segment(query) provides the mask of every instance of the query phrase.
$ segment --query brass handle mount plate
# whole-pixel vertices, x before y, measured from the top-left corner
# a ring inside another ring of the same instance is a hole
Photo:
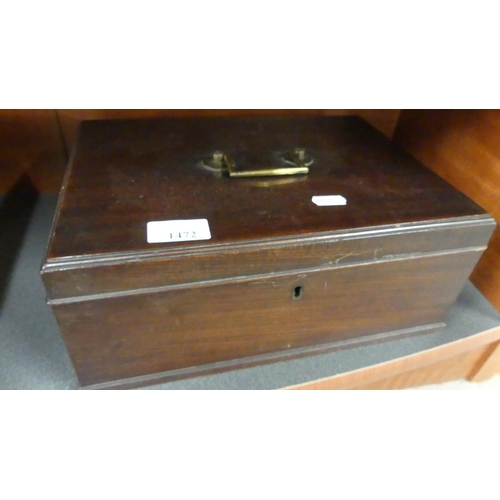
[[[256,168],[241,167],[228,155],[221,151],[215,151],[210,159],[203,160],[203,166],[207,169],[218,173],[225,174],[232,178],[245,177],[265,177],[307,174],[309,171],[309,166],[315,161],[307,155],[305,149],[301,148],[296,148],[281,156],[280,161],[281,165],[265,167],[254,167]]]

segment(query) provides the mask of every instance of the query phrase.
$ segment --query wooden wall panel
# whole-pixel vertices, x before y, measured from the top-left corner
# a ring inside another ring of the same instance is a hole
[[[440,110],[426,111],[422,110],[408,111],[404,110],[401,114],[394,136],[395,141],[445,179],[467,195],[492,214],[500,222],[500,110]],[[473,272],[471,280],[492,303],[500,311],[500,229],[497,229],[486,251]]]
[[[500,228],[497,227],[489,244],[487,249],[482,256],[472,273],[470,280],[497,309],[500,310]],[[500,219],[496,219],[498,224]]]
[[[174,116],[218,116],[286,114],[295,115],[339,115],[358,114],[378,129],[388,137],[392,137],[395,128],[399,117],[400,110],[237,110],[231,109],[225,110],[144,110],[132,109],[134,110],[58,110],[59,117],[67,150],[70,152],[79,122],[83,120],[105,119],[146,118],[154,118]]]
[[[0,110],[0,193],[5,193],[20,185],[20,180],[23,179],[23,184],[30,183],[38,192],[58,192],[62,181],[67,161],[65,150],[61,135],[57,114],[55,110]]]

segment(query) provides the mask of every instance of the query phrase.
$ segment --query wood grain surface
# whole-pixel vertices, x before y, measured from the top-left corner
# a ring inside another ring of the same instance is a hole
[[[365,389],[399,389],[444,382],[467,378],[471,372],[484,357],[485,353],[491,352],[491,346],[497,344],[500,339],[500,326],[444,345],[375,365],[330,377],[285,388],[287,389],[304,390]]]
[[[29,183],[39,192],[59,193],[67,162],[67,158],[62,138],[57,115],[55,110],[0,110],[0,193],[6,193],[13,189],[22,177],[29,179]]]
[[[138,109],[124,110],[88,110],[57,110],[67,150],[70,151],[74,143],[77,128],[80,122],[84,120],[156,118],[167,117],[185,117],[190,116],[194,117],[211,116],[270,116],[274,115],[297,116],[336,116],[359,115],[390,138],[393,133],[397,123],[400,111],[396,110],[308,110],[303,109],[295,110],[287,109],[283,110],[275,109],[260,110],[256,109],[210,109],[198,110],[192,109],[188,110],[172,109],[142,110]]]
[[[361,228],[468,217],[485,216],[484,210],[403,151],[393,145],[380,133],[357,117],[224,117],[220,118],[102,121],[84,122],[59,209],[57,229],[52,238],[48,254],[48,261],[101,254],[149,251],[177,252],[229,244],[273,240]],[[309,174],[290,178],[254,179],[235,179],[219,177],[200,167],[200,162],[218,149],[224,150],[238,161],[273,162],[280,152],[293,148],[302,143],[314,158]],[[209,219],[211,240],[150,245],[146,239],[146,225],[148,221],[197,219]],[[347,205],[339,207],[319,207],[312,203],[312,195],[342,194],[347,200]]]
[[[467,377],[468,380],[476,382],[482,382],[496,375],[500,374],[500,342],[495,342],[497,343],[490,344],[489,348],[484,351],[484,356],[479,359],[477,364],[470,372]]]
[[[0,194],[8,192],[23,175],[27,176],[38,192],[59,193],[69,153],[72,147],[77,127],[81,120],[140,118],[154,118],[170,116],[222,116],[267,115],[307,116],[359,114],[389,137],[391,137],[399,117],[399,110],[0,110]]]
[[[466,379],[468,373],[472,370],[483,357],[485,353],[489,352],[490,347],[487,346],[458,355],[452,358],[442,360],[427,366],[407,371],[398,375],[358,386],[354,389],[361,390],[396,390],[412,388]]]
[[[280,356],[297,356],[365,341],[379,341],[388,336],[414,334],[441,324],[481,254],[495,224],[485,211],[391,142],[359,117],[333,117],[221,116],[145,120],[87,121],[82,124],[63,190],[43,272],[49,298],[80,381],[84,386],[115,383],[139,376],[143,381],[230,368],[252,362],[265,362]],[[282,179],[232,179],[202,168],[202,160],[220,148],[239,164],[268,165],[300,145],[315,159],[307,175]],[[210,221],[210,240],[150,244],[145,236],[148,221],[199,219]],[[340,194],[348,200],[345,206],[319,207],[312,202],[312,196]]]
[[[50,304],[86,296],[113,294],[127,291],[173,287],[190,283],[236,279],[240,277],[282,273],[312,269],[332,268],[361,263],[451,252],[477,245],[483,245],[487,242],[492,229],[488,219],[482,225],[476,220],[437,224],[429,223],[390,229],[350,232],[323,237],[311,237],[295,240],[220,249],[209,247],[195,254],[188,251],[124,255],[102,256],[89,259],[85,257],[46,263],[43,267],[43,278]]]
[[[127,294],[52,305],[80,383],[87,385],[187,368],[196,374],[199,366],[276,352],[282,352],[339,341],[357,340],[361,337],[432,324],[441,322],[452,305],[479,256],[476,251],[350,266],[340,268],[266,277],[232,283],[194,284],[189,287],[156,292]]]
[[[500,110],[439,110],[427,111],[421,110],[409,111],[405,110],[401,115],[394,137],[395,141],[458,189],[482,206],[498,220],[500,220],[500,125]],[[498,228],[489,246],[470,279],[496,308],[500,310],[500,230]]]

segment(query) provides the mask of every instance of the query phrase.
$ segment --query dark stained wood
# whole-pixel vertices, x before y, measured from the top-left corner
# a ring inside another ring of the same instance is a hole
[[[479,242],[486,242],[491,234],[492,224],[489,218],[437,223],[423,223],[399,227],[340,232],[324,237],[313,237],[227,248],[205,248],[194,256],[192,252],[171,252],[167,249],[163,252],[135,253],[90,259],[86,257],[46,263],[43,269],[43,278],[50,304],[85,296],[155,288],[162,288],[204,281],[235,279],[243,275],[248,276],[322,268],[333,268],[358,263],[426,255],[430,253],[440,253],[467,248]]]
[[[134,389],[149,385],[169,382],[206,375],[211,375],[231,370],[254,367],[258,365],[292,360],[297,358],[374,344],[374,343],[411,337],[419,335],[437,333],[445,327],[445,323],[436,323],[418,327],[410,328],[350,339],[343,341],[337,341],[262,354],[212,363],[202,364],[195,367],[189,367],[164,372],[150,373],[146,375],[115,380],[82,386],[81,389]]]
[[[395,141],[458,189],[489,211],[497,221],[500,220],[500,140],[500,110],[405,110],[401,115],[394,137]],[[500,310],[500,233],[498,229],[488,248],[471,276],[471,280],[496,308]]]
[[[83,119],[93,119],[156,118],[164,116],[227,116],[283,114],[312,116],[317,115],[337,115],[358,114],[380,130],[387,136],[391,137],[399,117],[399,110],[0,110],[0,193],[7,193],[23,175],[27,176],[38,192],[59,193],[67,161],[66,151],[71,150],[78,125]]]
[[[85,385],[191,367],[212,363],[338,341],[342,341],[387,332],[438,323],[442,321],[479,257],[479,252],[461,252],[437,257],[426,257],[281,276],[275,276],[236,283],[198,286],[162,292],[137,294],[56,305],[53,308],[81,383]],[[303,290],[300,299],[293,299],[294,290],[299,285]]]
[[[42,274],[49,298],[82,385],[133,384],[240,366],[347,346],[351,343],[379,341],[389,336],[413,334],[434,328],[442,322],[484,249],[495,226],[492,217],[358,117],[266,117],[256,116],[84,122],[69,166]],[[221,148],[239,163],[268,164],[276,153],[303,146],[315,159],[308,176],[273,179],[233,179],[215,176],[199,166],[200,160]],[[208,218],[213,238],[204,241],[152,244],[146,242],[147,221]],[[347,206],[318,207],[310,201],[313,195],[341,194],[347,198]]]
[[[210,246],[293,237],[344,230],[482,215],[486,212],[396,147],[390,147],[387,140],[361,119],[354,117],[300,118],[253,117],[249,118],[222,118],[84,122],[79,143],[70,164],[71,174],[64,188],[57,228],[48,253],[48,261],[75,256],[160,250],[171,251],[206,247],[206,241],[151,245],[146,242],[146,223],[153,220],[207,218],[212,232]],[[215,149],[223,149],[238,160],[250,157],[255,161],[272,162],[274,152],[292,148],[301,143],[316,160],[308,175],[285,179],[263,180],[218,178],[196,165]],[[318,207],[311,202],[312,195],[342,194],[349,201],[346,207]]]
[[[39,192],[47,192],[58,193],[61,186],[67,159],[57,117],[55,110],[0,110],[0,193],[7,193],[16,186],[21,178],[29,179],[31,185]]]
[[[303,116],[336,116],[359,115],[391,139],[399,117],[400,110],[337,110],[333,109],[327,110],[310,110],[306,109],[290,110],[269,109],[265,110],[251,109],[225,109],[219,110],[215,109],[191,110],[174,109],[144,110],[136,109],[128,110],[118,109],[88,110],[57,110],[58,116],[61,123],[62,132],[68,151],[72,149],[79,123],[84,120],[123,119],[147,119],[167,117],[184,117],[229,116],[235,117],[240,116],[270,116],[274,115]]]

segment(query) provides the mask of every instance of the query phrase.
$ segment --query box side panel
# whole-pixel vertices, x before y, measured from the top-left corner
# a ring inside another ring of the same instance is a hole
[[[440,322],[456,298],[481,253],[477,250],[443,255],[355,265],[340,268],[255,279],[239,283],[211,285],[54,305],[53,308],[80,381],[84,386],[229,360],[368,336],[385,332]]]

